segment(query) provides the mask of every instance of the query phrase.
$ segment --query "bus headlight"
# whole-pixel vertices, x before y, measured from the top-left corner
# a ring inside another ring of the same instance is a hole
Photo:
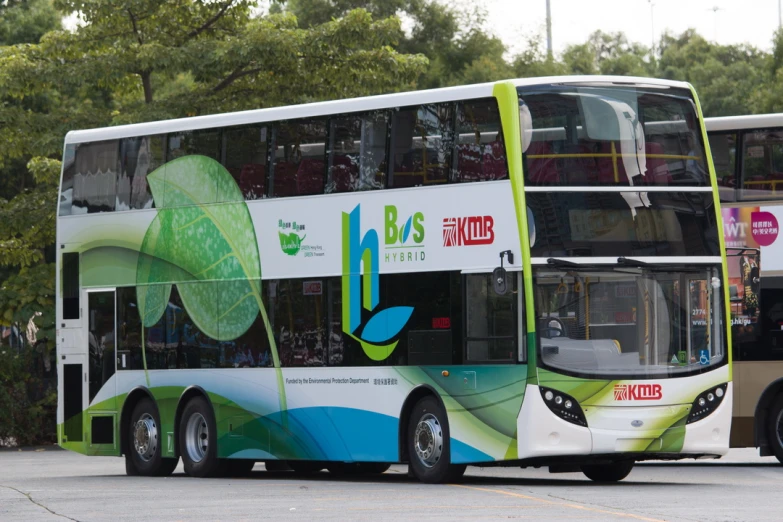
[[[579,404],[574,398],[569,395],[559,391],[539,386],[540,391],[543,399],[548,408],[560,418],[569,422],[580,426],[587,427],[586,418]]]
[[[727,382],[704,391],[695,399],[691,407],[691,411],[687,420],[687,424],[698,421],[712,413],[722,402],[727,386]]]

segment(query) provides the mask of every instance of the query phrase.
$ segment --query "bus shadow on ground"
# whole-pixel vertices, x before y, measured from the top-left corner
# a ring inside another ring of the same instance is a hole
[[[678,463],[670,462],[645,462],[637,463],[636,466],[641,467],[661,467],[659,468],[674,467],[681,468],[696,467],[703,468],[712,467],[727,468],[725,467],[744,468],[780,468],[783,472],[783,464],[776,462],[754,462],[750,463],[734,462],[727,462],[723,463],[715,461],[710,462],[682,462]]]
[[[669,486],[680,488],[685,487],[701,487],[715,485],[707,483],[674,483],[670,481],[635,481],[631,478],[617,483],[599,483],[591,481],[579,473],[561,475],[557,478],[512,476],[492,477],[477,475],[471,475],[469,468],[464,477],[452,485],[481,486],[540,486],[603,487],[612,486],[616,487]],[[428,486],[403,472],[389,471],[379,475],[334,475],[325,471],[305,474],[286,471],[270,471],[256,468],[249,475],[242,477],[219,477],[211,480],[252,480],[265,481],[269,480],[306,483],[311,482],[339,482],[363,484],[413,484],[421,486]],[[191,478],[182,472],[176,472],[170,478]]]

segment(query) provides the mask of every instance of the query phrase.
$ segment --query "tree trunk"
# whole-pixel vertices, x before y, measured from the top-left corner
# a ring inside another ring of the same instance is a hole
[[[145,103],[150,104],[153,100],[153,91],[151,83],[151,72],[146,71],[141,73],[142,82],[144,91]]]

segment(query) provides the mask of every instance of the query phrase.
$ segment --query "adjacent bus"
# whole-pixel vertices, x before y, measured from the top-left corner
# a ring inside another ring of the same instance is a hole
[[[762,456],[776,456],[783,464],[783,255],[783,239],[779,239],[779,225],[783,218],[783,113],[745,116],[707,118],[706,124],[721,197],[725,239],[727,250],[735,383],[734,412],[730,441],[732,447],[758,447]]]
[[[258,462],[291,468],[294,472],[381,473],[393,463],[407,463],[413,475],[425,482],[457,480],[468,466],[549,466],[551,472],[579,471],[596,481],[621,481],[641,459],[717,458],[727,452],[733,399],[727,314],[729,304],[718,197],[698,101],[690,84],[662,80],[606,77],[563,77],[527,79],[71,132],[66,136],[57,226],[58,438],[62,447],[85,454],[124,456],[128,475],[169,475],[181,459],[186,473],[196,477],[246,473]]]

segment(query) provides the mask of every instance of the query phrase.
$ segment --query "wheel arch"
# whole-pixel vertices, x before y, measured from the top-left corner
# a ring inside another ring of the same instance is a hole
[[[175,455],[180,458],[181,454],[179,444],[179,427],[184,409],[189,401],[194,398],[200,396],[205,399],[209,407],[216,422],[217,422],[214,406],[207,392],[202,387],[195,385],[191,385],[185,389],[179,398],[174,419],[174,437]]]
[[[407,462],[409,458],[406,441],[407,429],[411,413],[413,408],[417,402],[426,397],[431,396],[437,400],[440,406],[446,414],[448,422],[448,413],[440,395],[433,387],[427,384],[421,384],[413,389],[408,395],[402,405],[399,416],[398,435],[398,453],[400,462]]]
[[[755,444],[760,450],[762,456],[769,456],[774,454],[770,450],[766,427],[769,411],[777,396],[783,393],[783,378],[779,378],[768,385],[762,393],[756,406],[754,418],[754,436]]]
[[[129,450],[129,443],[128,430],[131,416],[134,408],[143,398],[149,398],[157,410],[157,402],[149,389],[143,386],[137,386],[129,392],[123,404],[120,420],[120,450],[121,454],[127,455]]]

